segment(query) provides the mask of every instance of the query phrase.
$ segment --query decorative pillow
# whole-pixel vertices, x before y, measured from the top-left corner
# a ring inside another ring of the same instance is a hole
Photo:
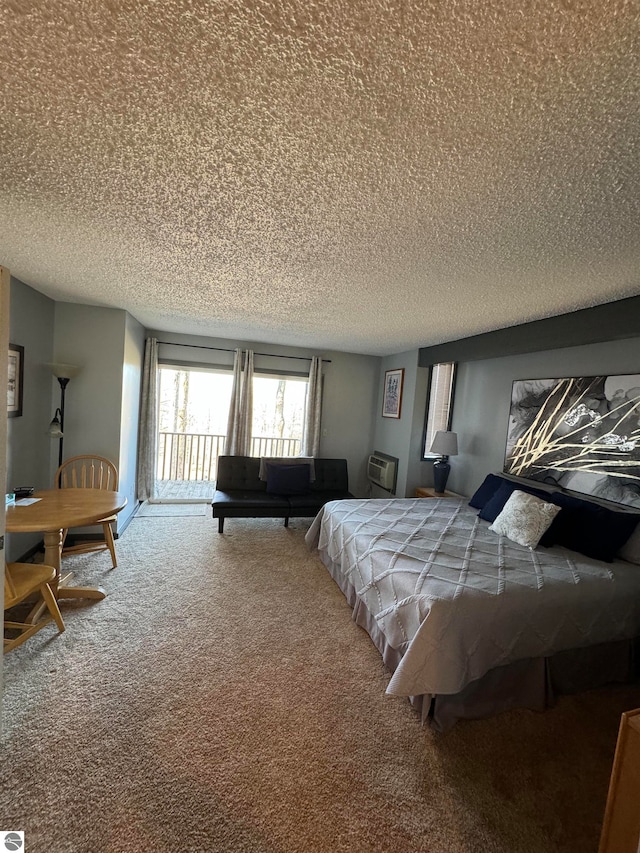
[[[313,484],[315,480],[315,458],[306,456],[270,457],[265,457],[260,457],[259,475],[259,479],[266,482],[267,478],[267,465],[271,464],[276,465],[294,465],[307,464],[310,469],[310,480]]]
[[[509,480],[503,479],[498,488],[493,495],[480,510],[478,514],[480,518],[487,521],[494,522],[504,507],[507,501],[514,491],[518,490],[525,493],[533,495],[543,500],[551,501],[551,493]]]
[[[627,512],[618,512],[573,496],[555,491],[549,498],[563,509],[541,541],[542,546],[558,545],[583,554],[589,557],[611,563],[630,537],[638,524],[639,518],[638,514]]]
[[[544,533],[549,527],[560,510],[559,506],[544,501],[535,496],[516,489],[507,500],[502,510],[489,529],[508,538],[521,545],[534,549]]]
[[[283,465],[279,464],[267,464],[267,480],[266,489],[267,493],[279,495],[290,495],[305,494],[310,491],[310,466],[306,464]]]
[[[617,556],[625,561],[640,565],[640,524],[637,524],[631,535],[627,541],[618,552]],[[635,516],[640,522],[640,515]]]
[[[469,505],[478,509],[482,509],[488,501],[495,493],[501,484],[505,482],[504,478],[494,474],[488,474],[481,485],[476,491],[469,501]]]

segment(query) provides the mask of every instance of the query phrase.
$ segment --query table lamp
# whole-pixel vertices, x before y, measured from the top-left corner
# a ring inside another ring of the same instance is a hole
[[[434,463],[433,469],[434,485],[434,489],[437,494],[444,494],[450,470],[450,466],[448,462],[449,456],[458,455],[457,433],[449,431],[437,431],[431,445],[430,452],[436,454],[440,455],[441,459]]]

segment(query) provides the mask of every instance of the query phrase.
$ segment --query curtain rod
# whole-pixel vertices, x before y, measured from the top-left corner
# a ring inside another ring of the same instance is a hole
[[[235,349],[227,348],[213,347],[167,342],[158,340],[158,344],[183,347],[204,349],[206,350],[230,352],[235,352]],[[297,360],[311,360],[311,357],[303,357],[287,355],[281,355],[266,353],[254,352],[254,355],[278,358],[292,359]],[[322,359],[322,363],[331,363],[331,360],[326,359]]]

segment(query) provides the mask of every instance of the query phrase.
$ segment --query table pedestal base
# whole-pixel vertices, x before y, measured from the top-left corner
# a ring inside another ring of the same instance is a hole
[[[92,587],[70,586],[74,576],[71,572],[60,578],[58,586],[57,595],[58,600],[65,599],[70,599],[83,598],[95,600],[103,600],[106,596],[106,591],[100,587]]]
[[[64,600],[73,599],[103,600],[106,596],[106,591],[101,587],[91,587],[71,586],[69,585],[73,579],[73,573],[68,573],[60,578],[54,593],[59,603]],[[46,608],[46,603],[41,599],[30,612],[26,620],[27,623],[34,624],[40,619]]]

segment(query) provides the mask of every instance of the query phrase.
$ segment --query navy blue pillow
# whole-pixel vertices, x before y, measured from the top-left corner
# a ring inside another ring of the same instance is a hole
[[[267,463],[267,482],[266,489],[267,493],[281,495],[294,495],[305,494],[310,491],[310,464],[296,464],[286,465]]]
[[[638,515],[633,513],[617,512],[582,499],[554,491],[549,500],[563,508],[539,542],[544,546],[559,545],[587,556],[607,562],[612,562],[616,557],[618,550],[625,544],[638,524]]]
[[[480,510],[478,514],[480,518],[492,522],[497,518],[512,493],[517,490],[533,495],[546,501],[551,502],[551,494],[546,491],[537,489],[512,481],[503,479],[502,483],[494,494]]]
[[[498,475],[488,474],[483,482],[473,495],[469,501],[469,505],[478,509],[482,509],[488,501],[495,493],[504,479]]]

